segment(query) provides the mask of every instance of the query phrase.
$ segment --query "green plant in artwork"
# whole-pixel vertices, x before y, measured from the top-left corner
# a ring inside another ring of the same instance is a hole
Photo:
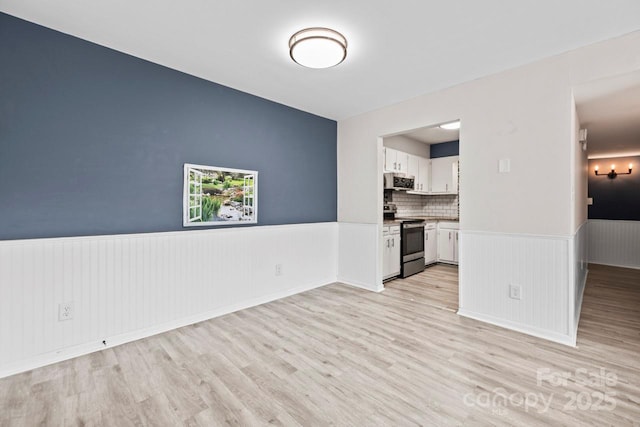
[[[202,202],[202,221],[204,222],[213,221],[216,215],[217,216],[220,209],[221,203],[220,198],[210,197],[203,197]]]

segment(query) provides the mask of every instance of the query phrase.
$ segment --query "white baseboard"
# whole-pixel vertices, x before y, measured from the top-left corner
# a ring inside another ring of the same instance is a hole
[[[373,287],[369,284],[363,283],[356,281],[339,277],[338,276],[337,281],[337,282],[353,287],[366,290],[369,291],[378,293],[384,291],[384,286],[377,287]]]
[[[525,325],[505,320],[482,314],[469,311],[460,308],[457,313],[458,315],[480,321],[533,336],[569,346],[576,347],[576,342],[575,337],[556,333],[557,332],[543,330]]]
[[[597,262],[590,261],[589,264],[599,265],[615,267],[631,269],[640,270],[640,266],[634,265],[627,265],[611,263],[599,262],[601,261]]]
[[[9,376],[73,358],[110,348],[141,339],[218,317],[241,310],[270,302],[334,283],[336,281],[331,279],[325,282],[309,284],[263,296],[239,303],[165,323],[148,328],[105,338],[106,346],[99,342],[87,343],[40,355],[3,367],[0,371],[0,379]]]

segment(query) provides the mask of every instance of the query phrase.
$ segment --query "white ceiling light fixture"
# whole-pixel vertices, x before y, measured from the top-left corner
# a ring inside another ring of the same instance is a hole
[[[290,55],[293,61],[305,67],[319,69],[333,67],[343,62],[347,54],[347,41],[345,37],[337,31],[328,28],[316,27],[303,29],[297,32],[291,37],[289,41]]]
[[[448,130],[455,130],[460,129],[460,120],[452,122],[443,124],[439,126],[440,128]]]

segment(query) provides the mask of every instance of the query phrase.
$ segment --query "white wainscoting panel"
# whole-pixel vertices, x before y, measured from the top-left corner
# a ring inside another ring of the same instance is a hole
[[[602,220],[591,219],[589,221],[588,239],[589,245],[589,262],[599,264],[638,269],[640,269],[640,221]]]
[[[110,346],[147,336],[334,282],[337,275],[338,223],[305,224],[126,235],[8,241],[0,241],[0,377],[5,376],[103,348],[103,339]],[[74,319],[58,322],[58,304],[73,301]],[[282,276],[275,275],[275,264],[282,264]]]
[[[577,338],[577,332],[581,310],[583,296],[587,278],[588,272],[588,222],[584,222],[579,228],[571,242],[573,249],[572,254],[573,276],[571,282],[574,288],[573,297],[574,304],[573,313],[573,322],[570,329]]]
[[[460,303],[459,314],[565,344],[574,345],[575,341],[570,326],[574,301],[570,291],[570,264],[569,237],[541,236],[506,234],[468,231],[462,230],[460,236]],[[510,299],[509,284],[521,286],[521,300]]]
[[[382,228],[375,224],[339,222],[338,281],[347,284],[378,292],[384,289],[382,282],[382,256],[380,248],[380,243],[382,236]]]

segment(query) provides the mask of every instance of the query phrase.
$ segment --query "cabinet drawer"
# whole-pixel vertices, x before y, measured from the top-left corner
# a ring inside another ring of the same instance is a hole
[[[440,229],[455,230],[459,230],[459,222],[447,221],[440,221],[438,224],[438,228]]]

